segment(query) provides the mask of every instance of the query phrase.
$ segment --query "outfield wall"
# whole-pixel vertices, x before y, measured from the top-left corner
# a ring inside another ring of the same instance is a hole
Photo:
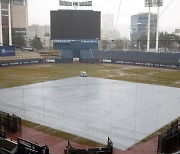
[[[109,63],[118,64],[122,64],[141,65],[150,66],[173,67],[180,67],[180,53],[174,53],[162,52],[158,53],[154,52],[149,52],[131,51],[113,51],[95,50],[91,50],[87,51],[83,50],[80,53],[80,60],[81,62],[98,63]]]
[[[11,66],[25,65],[36,64],[40,64],[55,63],[72,63],[73,61],[72,59],[64,58],[52,58],[42,59],[36,58],[34,59],[24,59],[14,60],[4,61],[0,61],[0,67]]]

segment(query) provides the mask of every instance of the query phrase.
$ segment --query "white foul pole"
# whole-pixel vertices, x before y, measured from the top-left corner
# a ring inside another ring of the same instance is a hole
[[[3,40],[2,27],[2,20],[1,7],[1,0],[0,2],[0,46],[3,46]]]
[[[8,5],[8,9],[9,15],[8,13],[9,17],[9,45],[12,46],[12,32],[11,19],[11,1],[9,1]]]
[[[150,5],[149,7],[148,20],[148,28],[147,41],[147,53],[149,51],[150,41]]]
[[[159,43],[159,7],[158,5],[157,18],[157,25],[156,38],[156,52],[158,52],[159,46],[158,47]]]

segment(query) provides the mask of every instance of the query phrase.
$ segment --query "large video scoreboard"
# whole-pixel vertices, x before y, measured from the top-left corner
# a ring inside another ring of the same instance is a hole
[[[71,40],[90,39],[100,39],[101,14],[99,11],[85,10],[60,10],[56,11],[51,11],[51,39],[54,40],[62,40],[67,39]]]

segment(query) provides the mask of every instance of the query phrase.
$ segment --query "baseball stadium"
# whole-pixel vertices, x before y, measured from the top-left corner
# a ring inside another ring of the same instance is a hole
[[[65,153],[70,154],[127,154],[133,153],[142,154],[147,153],[151,154],[160,153],[174,153],[180,150],[180,121],[180,116],[179,112],[180,106],[180,52],[153,52],[129,50],[129,51],[111,49],[107,50],[99,49],[101,18],[101,12],[89,10],[58,10],[56,11],[51,11],[51,38],[53,42],[53,49],[45,51],[23,51],[19,48],[11,46],[0,46],[0,153],[5,154],[9,153],[28,154],[61,154]],[[77,4],[91,6],[90,2],[86,4],[81,3]],[[62,5],[67,5],[64,0]]]

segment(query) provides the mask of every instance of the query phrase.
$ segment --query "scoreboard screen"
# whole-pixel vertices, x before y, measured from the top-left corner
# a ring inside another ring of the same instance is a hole
[[[59,10],[57,11],[51,11],[51,39],[55,40],[68,39],[100,39],[101,14],[99,11],[85,10]]]

